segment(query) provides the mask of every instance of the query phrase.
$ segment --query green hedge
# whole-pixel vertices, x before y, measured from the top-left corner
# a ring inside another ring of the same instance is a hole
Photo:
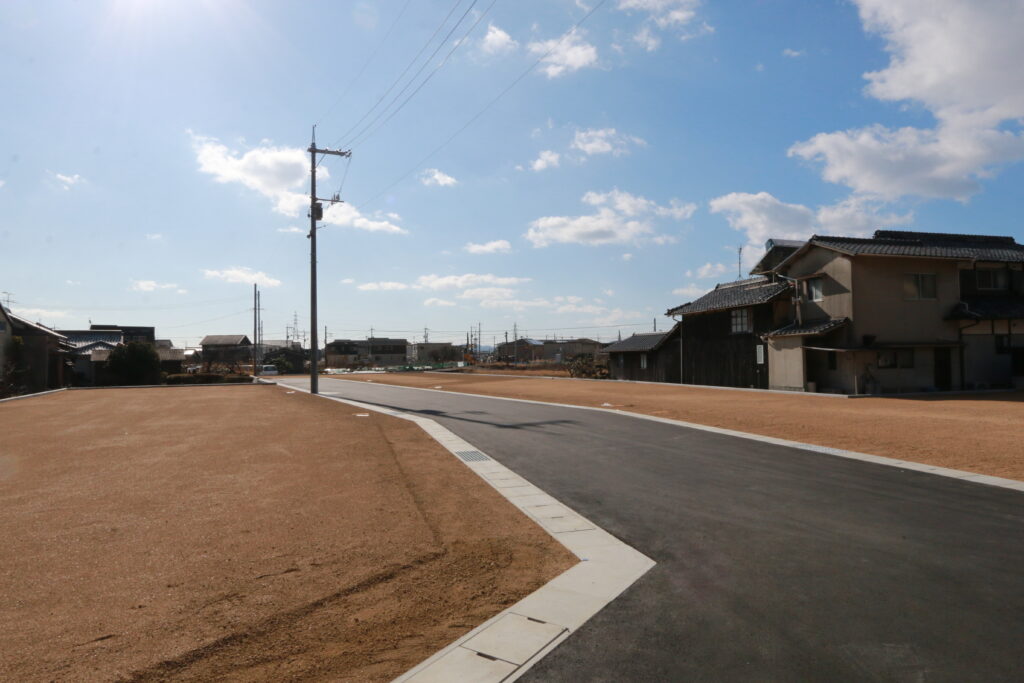
[[[250,375],[226,375],[214,373],[192,373],[190,374],[173,374],[167,376],[166,383],[170,385],[183,384],[201,384],[224,383],[252,383],[253,379]]]

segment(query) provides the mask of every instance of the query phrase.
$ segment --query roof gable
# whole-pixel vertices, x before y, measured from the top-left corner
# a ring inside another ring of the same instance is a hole
[[[763,276],[758,276],[752,278],[719,284],[711,291],[694,301],[668,310],[665,315],[687,315],[725,310],[767,303],[777,298],[789,289],[789,285],[782,282],[774,282]]]
[[[228,346],[251,345],[250,341],[246,335],[207,335],[200,343],[201,346]]]

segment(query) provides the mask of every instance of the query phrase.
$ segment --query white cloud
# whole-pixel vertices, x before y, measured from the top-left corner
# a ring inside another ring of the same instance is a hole
[[[623,261],[627,262],[632,260],[634,256],[632,253],[623,253],[621,257]]]
[[[423,185],[428,186],[437,186],[445,187],[457,185],[458,181],[455,178],[435,168],[430,168],[424,170],[420,175],[420,180]]]
[[[511,288],[499,287],[483,287],[481,288],[474,288],[466,289],[458,295],[460,298],[482,300],[480,301],[489,300],[510,299],[515,296],[515,290]]]
[[[68,313],[63,311],[39,308],[24,308],[12,306],[11,311],[16,315],[29,320],[35,319],[36,321],[44,319],[63,318],[68,317]]]
[[[763,63],[757,63],[754,68],[755,71],[759,72],[763,72],[765,69],[765,67]]]
[[[578,216],[552,216],[542,217],[532,221],[525,237],[537,248],[549,246],[554,243],[573,243],[591,245],[598,245],[636,242],[641,238],[653,234],[653,230],[648,221],[631,220],[610,208],[602,207],[594,214]]]
[[[159,233],[150,233],[145,235],[145,239],[152,241],[163,241],[163,235]]]
[[[629,152],[629,145],[646,146],[647,142],[638,137],[618,133],[615,128],[606,128],[602,129],[576,130],[571,147],[588,155],[612,153],[615,157]]]
[[[908,195],[965,200],[980,189],[980,181],[994,174],[999,166],[1024,159],[1024,138],[1019,131],[1019,121],[1024,118],[1024,43],[1019,39],[1024,32],[1024,7],[1015,2],[966,2],[962,0],[856,0],[865,30],[883,37],[891,60],[885,68],[865,74],[867,94],[882,101],[919,103],[934,115],[938,125],[931,129],[905,127],[892,129],[879,125],[817,135],[792,147],[789,154],[822,163],[825,180],[847,185],[857,193],[887,199]]]
[[[684,25],[692,21],[696,15],[696,9],[700,4],[700,0],[619,0],[618,9],[628,11],[639,11],[648,13],[651,19],[661,28]]]
[[[610,297],[614,296],[615,292],[611,289],[603,289],[602,292],[605,296]]]
[[[2,179],[0,179],[0,188],[4,187],[6,183],[6,180]]]
[[[389,281],[382,281],[380,282],[370,282],[358,285],[357,289],[364,291],[394,291],[405,290],[409,288],[407,284],[399,282]]]
[[[173,283],[161,283],[151,280],[133,280],[132,283],[131,289],[135,291],[151,292],[162,289],[178,289],[178,285]]]
[[[546,299],[539,298],[529,300],[517,299],[485,299],[480,302],[481,307],[485,308],[502,309],[508,309],[520,312],[532,308],[550,308],[553,304]]]
[[[560,160],[560,154],[551,150],[545,150],[540,152],[538,158],[531,163],[530,166],[533,171],[538,172],[553,167],[558,167]]]
[[[368,218],[349,203],[337,203],[325,207],[323,222],[344,227],[350,227],[371,232],[383,232],[395,234],[409,234],[406,230],[396,225],[390,220],[386,220],[389,216],[380,212],[373,214],[373,218]]]
[[[85,182],[85,179],[77,173],[69,176],[61,173],[54,173],[54,177],[62,186],[64,190],[69,190],[74,186],[79,184]]]
[[[241,155],[214,138],[196,135],[189,131],[201,172],[212,175],[218,183],[239,183],[275,201],[275,210],[286,215],[298,215],[301,209],[308,204],[308,196],[296,190],[307,183],[309,176],[308,159],[304,150],[297,148],[270,146],[255,147]],[[323,166],[317,171],[320,178],[327,178],[327,169]]]
[[[496,240],[481,244],[468,243],[462,248],[470,254],[485,254],[508,253],[511,249],[510,243],[506,240]]]
[[[308,158],[304,149],[266,145],[251,149],[242,154],[232,150],[214,138],[196,135],[189,130],[200,171],[213,176],[215,181],[221,183],[238,183],[263,195],[274,202],[274,211],[289,216],[299,216],[308,206],[308,195],[300,191],[308,182]],[[337,203],[324,206],[324,223],[370,231],[404,234],[405,230],[388,220],[389,216],[382,214],[368,219],[349,203]],[[329,177],[328,168],[322,164],[318,167],[318,179],[325,180]]]
[[[702,296],[708,292],[709,288],[694,283],[672,290],[673,295],[684,297],[693,300]]]
[[[219,279],[229,283],[252,284],[254,283],[266,287],[275,287],[280,285],[281,281],[271,277],[261,271],[255,271],[247,267],[234,266],[221,270],[217,270],[203,269],[204,278],[211,279]]]
[[[540,42],[529,43],[527,47],[532,54],[541,56],[544,72],[548,78],[554,78],[577,71],[583,68],[595,66],[598,60],[597,48],[584,40],[582,31],[573,31],[558,38]]]
[[[697,209],[696,203],[684,203],[677,199],[671,199],[668,206],[661,206],[653,201],[640,196],[621,191],[616,188],[608,192],[601,193],[590,191],[583,196],[582,201],[593,206],[611,205],[617,211],[628,216],[634,216],[646,213],[652,213],[657,216],[683,220],[690,218]]]
[[[342,284],[352,284],[356,281],[352,278],[344,278],[339,282]]]
[[[806,55],[806,50],[797,50],[790,48],[786,48],[781,52],[784,56],[792,58],[797,58],[802,57]]]
[[[81,281],[75,281],[70,279],[66,279],[65,281],[67,285],[72,286],[79,286],[81,285]]]
[[[176,290],[176,293],[180,295],[184,295],[188,293],[187,289],[180,288]]]
[[[698,268],[696,272],[696,277],[699,279],[717,278],[729,272],[729,267],[724,264],[708,262]]]
[[[456,306],[456,303],[451,301],[434,297],[426,299],[423,303],[426,307],[427,306],[449,307]]]
[[[763,245],[769,238],[803,240],[814,234],[837,234],[849,236],[865,235],[879,228],[906,225],[912,221],[912,214],[883,213],[879,203],[863,198],[849,198],[833,205],[820,207],[815,211],[803,205],[785,203],[766,192],[753,193],[732,193],[713,199],[709,204],[711,213],[722,213],[732,228],[745,234],[749,248],[744,253],[744,263],[748,265],[755,263],[763,252]]]
[[[308,231],[300,228],[296,226],[289,226],[284,228],[277,228],[276,231],[280,233],[293,234],[307,234]]]
[[[448,289],[463,289],[482,286],[512,286],[528,282],[531,278],[498,276],[491,274],[481,274],[467,273],[469,274],[440,276],[433,274],[421,276],[417,279],[416,288],[437,290]]]
[[[632,40],[649,52],[653,52],[659,48],[661,43],[660,37],[656,36],[649,26],[644,26],[632,35]]]
[[[514,50],[518,47],[518,42],[511,38],[509,34],[493,24],[489,24],[487,32],[483,39],[480,42],[480,50],[485,54],[490,56],[508,53]]]

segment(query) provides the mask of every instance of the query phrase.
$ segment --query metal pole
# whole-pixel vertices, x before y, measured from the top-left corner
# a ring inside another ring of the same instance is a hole
[[[315,127],[314,125],[312,142],[310,147],[311,179],[310,202],[310,303],[311,312],[310,377],[310,394],[318,394],[318,352],[317,329],[317,283],[316,258],[317,220],[316,179],[316,158]]]
[[[256,368],[257,353],[256,346],[258,337],[257,336],[257,331],[258,327],[257,322],[258,300],[258,295],[257,284],[254,282],[254,297],[253,320],[253,340],[251,349],[252,363],[252,374],[257,376],[257,366]]]

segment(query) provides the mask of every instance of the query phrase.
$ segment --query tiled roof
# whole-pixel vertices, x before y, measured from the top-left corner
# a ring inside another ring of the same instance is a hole
[[[120,330],[61,330],[60,332],[66,336],[68,340],[74,347],[79,348],[98,342],[114,345],[121,343],[122,339],[122,334]]]
[[[819,320],[817,321],[807,321],[801,324],[795,322],[783,327],[768,333],[767,337],[808,336],[815,336],[825,334],[841,327],[848,322],[848,318],[843,318]]]
[[[692,302],[667,310],[666,315],[684,315],[731,309],[769,302],[787,291],[789,285],[782,282],[773,282],[762,276],[717,285],[715,289]]]
[[[1024,245],[1017,244],[1013,237],[1001,236],[971,235],[883,230],[875,231],[873,238],[861,238],[826,236],[813,236],[809,243],[853,255],[873,255],[933,258],[964,259],[1003,262],[1024,262]]]
[[[200,343],[201,346],[236,346],[250,343],[246,335],[207,335]]]
[[[1009,297],[979,297],[975,298],[968,298],[958,303],[947,317],[952,320],[981,320],[1004,319],[1024,319],[1024,299]]]
[[[653,349],[670,333],[666,332],[653,332],[651,333],[639,333],[610,345],[604,349],[604,352],[612,353],[621,352],[645,352]]]

